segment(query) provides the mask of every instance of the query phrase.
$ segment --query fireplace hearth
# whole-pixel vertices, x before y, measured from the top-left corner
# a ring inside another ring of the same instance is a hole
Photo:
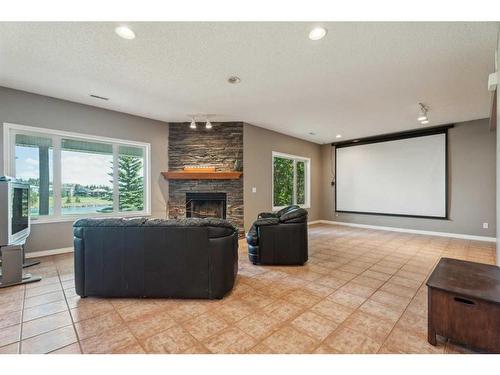
[[[199,218],[215,217],[218,218],[226,219],[227,198],[226,193],[206,192],[186,192],[186,217]]]

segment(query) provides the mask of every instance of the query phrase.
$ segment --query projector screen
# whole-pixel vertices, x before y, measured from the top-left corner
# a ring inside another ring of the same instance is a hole
[[[408,138],[398,139],[370,141],[338,145],[335,150],[336,184],[336,211],[341,212],[364,213],[407,216],[437,218],[447,218],[447,162],[446,153],[447,133],[444,131],[438,134],[412,136]]]

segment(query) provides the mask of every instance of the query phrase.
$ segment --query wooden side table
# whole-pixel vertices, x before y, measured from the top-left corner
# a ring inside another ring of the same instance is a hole
[[[500,268],[495,266],[447,258],[442,258],[427,281],[428,291],[428,340],[430,344],[436,345],[436,333],[463,344],[493,353],[500,353]]]

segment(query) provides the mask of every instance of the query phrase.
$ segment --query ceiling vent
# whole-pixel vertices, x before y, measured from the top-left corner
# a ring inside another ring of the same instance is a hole
[[[109,99],[109,98],[96,95],[92,94],[90,94],[90,97],[106,101],[110,100]]]

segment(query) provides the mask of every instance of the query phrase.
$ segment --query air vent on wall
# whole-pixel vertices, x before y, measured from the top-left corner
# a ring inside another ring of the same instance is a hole
[[[96,95],[92,94],[90,94],[90,97],[102,100],[108,101],[109,99],[109,98]]]

